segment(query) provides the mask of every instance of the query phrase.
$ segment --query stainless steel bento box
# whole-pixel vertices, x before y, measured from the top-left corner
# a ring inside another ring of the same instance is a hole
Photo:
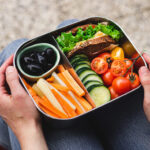
[[[19,52],[23,50],[25,48],[34,44],[41,43],[49,43],[53,45],[59,50],[61,57],[61,63],[67,68],[72,68],[72,67],[69,61],[62,51],[60,49],[58,44],[56,40],[55,40],[58,35],[62,32],[68,31],[74,27],[86,24],[93,23],[91,24],[96,24],[100,22],[109,22],[114,24],[119,28],[121,29],[124,35],[124,37],[121,42],[122,43],[129,41],[130,44],[134,47],[135,51],[139,52],[137,49],[133,44],[121,27],[116,23],[113,21],[112,20],[100,17],[91,17],[66,26],[56,30],[43,35],[30,40],[25,43],[19,47],[18,48],[15,54],[14,61],[14,66],[18,69],[17,65],[16,64],[16,58]],[[134,94],[138,95],[138,93],[142,88],[141,84],[140,86],[133,90],[127,93],[120,96],[112,101],[110,101],[107,103],[91,110],[83,114],[70,119],[59,119],[51,117],[41,110],[34,101],[34,99],[32,99],[34,103],[38,110],[42,113],[44,117],[51,125],[59,127],[63,127],[67,125],[69,125],[79,122],[83,123],[82,122],[85,120],[95,115],[99,115],[100,112],[103,111],[103,108],[109,106],[110,104],[110,107],[112,103],[116,103],[120,101],[121,103],[122,99],[130,99],[130,94]],[[32,97],[29,93],[26,87],[22,81],[21,76],[20,79],[24,87],[30,96]],[[146,66],[146,63],[144,59],[142,58],[145,64]]]

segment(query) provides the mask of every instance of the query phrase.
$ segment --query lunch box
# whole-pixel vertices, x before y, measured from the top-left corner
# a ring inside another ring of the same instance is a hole
[[[100,22],[107,22],[115,24],[123,33],[124,35],[123,39],[120,40],[121,44],[128,41],[133,47],[135,51],[139,52],[123,30],[118,24],[111,20],[106,18],[100,17],[91,17],[66,26],[53,31],[43,35],[30,40],[21,45],[16,51],[14,58],[14,65],[17,69],[18,70],[20,79],[22,84],[28,93],[31,97],[34,103],[37,108],[43,115],[42,115],[45,120],[50,123],[50,125],[54,126],[55,127],[64,127],[75,124],[80,122],[81,123],[85,121],[83,120],[87,120],[96,116],[100,115],[100,113],[105,113],[104,110],[106,108],[112,109],[110,108],[113,107],[112,104],[122,102],[126,100],[126,99],[130,99],[130,96],[133,95],[138,96],[139,92],[141,92],[142,88],[142,86],[141,85],[135,89],[132,90],[112,100],[107,103],[93,109],[81,115],[79,115],[73,118],[67,119],[59,119],[51,117],[41,110],[35,102],[34,100],[28,91],[27,87],[26,87],[21,78],[18,68],[17,64],[16,59],[20,51],[34,44],[43,43],[47,43],[52,45],[56,47],[58,50],[60,54],[60,62],[64,65],[66,69],[72,68],[72,67],[68,59],[65,55],[60,49],[58,44],[56,40],[57,36],[58,36],[62,33],[60,32],[65,32],[73,28],[81,25],[88,24],[93,23],[91,24],[96,24]],[[142,56],[142,58],[146,67],[147,66],[146,62],[145,61]],[[80,80],[79,77],[78,80]],[[83,87],[85,86],[83,85],[82,85]]]

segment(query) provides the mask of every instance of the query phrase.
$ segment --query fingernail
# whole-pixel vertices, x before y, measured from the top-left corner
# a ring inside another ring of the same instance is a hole
[[[14,71],[14,67],[13,66],[9,66],[9,68],[8,66],[6,72],[9,73],[15,72]]]
[[[140,69],[140,71],[142,74],[146,74],[150,72],[149,71],[147,67],[146,66],[142,66]]]

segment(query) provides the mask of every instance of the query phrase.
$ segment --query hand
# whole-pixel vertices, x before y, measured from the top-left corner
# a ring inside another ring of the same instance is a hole
[[[32,149],[34,145],[34,149],[38,149],[40,148],[44,150],[47,149],[44,139],[40,123],[40,119],[39,114],[30,97],[25,91],[21,85],[19,81],[19,79],[17,71],[12,65],[11,67],[13,60],[13,56],[11,56],[0,68],[0,116],[3,118],[13,131],[17,137],[21,145],[22,149]],[[8,94],[5,87],[6,80],[10,90],[11,94]],[[41,145],[45,147],[44,148],[38,145],[42,143],[44,143]]]
[[[139,70],[139,75],[141,83],[144,89],[144,101],[143,105],[145,113],[147,117],[147,118],[149,121],[150,123],[150,70],[149,72],[150,66],[150,56],[146,55],[148,54],[143,54],[143,56],[146,62],[148,63],[149,69],[145,66],[142,66]]]

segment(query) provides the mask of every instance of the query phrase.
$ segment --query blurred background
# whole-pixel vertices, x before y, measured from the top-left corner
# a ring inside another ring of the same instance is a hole
[[[12,41],[21,38],[33,38],[35,37],[51,31],[55,29],[59,23],[60,23],[64,20],[73,18],[82,19],[93,16],[98,16],[107,17],[115,21],[120,24],[122,28],[126,31],[130,38],[139,50],[145,49],[149,51],[150,47],[150,0],[0,0],[0,30],[1,34],[0,41],[0,51],[8,44]]]

